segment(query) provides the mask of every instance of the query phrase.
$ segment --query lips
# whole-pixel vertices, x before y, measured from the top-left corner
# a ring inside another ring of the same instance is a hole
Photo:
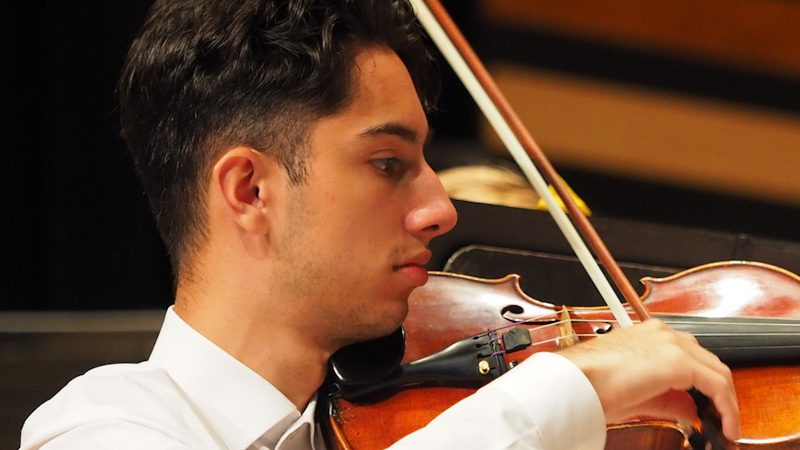
[[[416,286],[422,286],[427,282],[428,276],[427,270],[424,266],[431,260],[431,253],[429,250],[425,249],[408,258],[401,261],[401,263],[393,267],[394,271],[402,275],[412,284]]]
[[[430,260],[432,255],[431,251],[425,249],[416,253],[412,256],[408,258],[403,260],[398,264],[394,267],[400,267],[410,265],[425,266]]]
[[[413,264],[409,264],[396,267],[395,272],[400,274],[414,286],[423,286],[427,281],[428,277],[428,273],[424,266]]]

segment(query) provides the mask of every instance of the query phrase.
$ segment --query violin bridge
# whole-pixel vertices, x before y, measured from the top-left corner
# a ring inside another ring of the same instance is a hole
[[[571,318],[566,308],[564,308],[559,314],[559,337],[556,341],[558,348],[562,349],[570,347],[578,343],[578,339],[572,324]]]

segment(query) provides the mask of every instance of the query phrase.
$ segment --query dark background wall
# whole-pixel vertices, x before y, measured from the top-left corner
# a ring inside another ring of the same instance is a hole
[[[146,11],[149,1],[92,1],[70,2],[47,1],[43,2],[16,2],[2,9],[2,43],[3,69],[0,75],[0,91],[5,130],[2,146],[3,188],[5,203],[0,239],[3,268],[0,280],[3,309],[117,309],[168,304],[169,298],[169,268],[139,185],[118,134],[114,87],[126,50]]]
[[[168,263],[118,132],[114,85],[127,48],[150,2],[143,0],[116,2],[89,0],[78,2],[6,2],[0,20],[2,67],[0,74],[0,104],[3,110],[1,162],[4,213],[0,228],[2,310],[81,309],[121,309],[164,306],[170,303],[170,275]],[[754,103],[770,99],[770,107],[797,111],[797,79],[775,78],[686,61],[678,57],[666,58],[546,31],[531,30],[518,34],[483,26],[472,2],[448,2],[482,54],[546,67],[634,83],[667,84],[669,89]],[[599,215],[617,216],[789,239],[795,239],[800,219],[796,206],[733,197],[564,167],[568,179]],[[471,142],[478,135],[476,111],[446,68],[443,114],[434,121],[440,142]],[[471,158],[453,150],[432,158],[442,167]],[[510,37],[536,42],[519,53],[506,40]],[[625,61],[636,61],[635,70],[625,70]],[[638,193],[620,198],[618,191]],[[679,77],[663,76],[669,69]],[[735,88],[720,89],[727,83]]]

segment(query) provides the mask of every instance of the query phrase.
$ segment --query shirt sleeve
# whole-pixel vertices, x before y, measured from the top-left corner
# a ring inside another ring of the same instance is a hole
[[[557,354],[543,352],[532,356],[513,369],[439,415],[425,427],[405,437],[392,446],[392,450],[444,448],[474,449],[603,450],[606,438],[605,419],[599,399],[591,384],[582,372],[567,359]]]

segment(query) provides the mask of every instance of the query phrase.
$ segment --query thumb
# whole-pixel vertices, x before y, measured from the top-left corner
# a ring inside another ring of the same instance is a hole
[[[637,416],[648,416],[660,418],[682,420],[695,420],[697,416],[696,406],[690,395],[686,391],[674,390],[670,390],[665,393],[648,400],[639,404],[631,406],[620,411],[615,411],[613,415],[606,417],[607,422],[612,423],[622,421],[629,418]]]

